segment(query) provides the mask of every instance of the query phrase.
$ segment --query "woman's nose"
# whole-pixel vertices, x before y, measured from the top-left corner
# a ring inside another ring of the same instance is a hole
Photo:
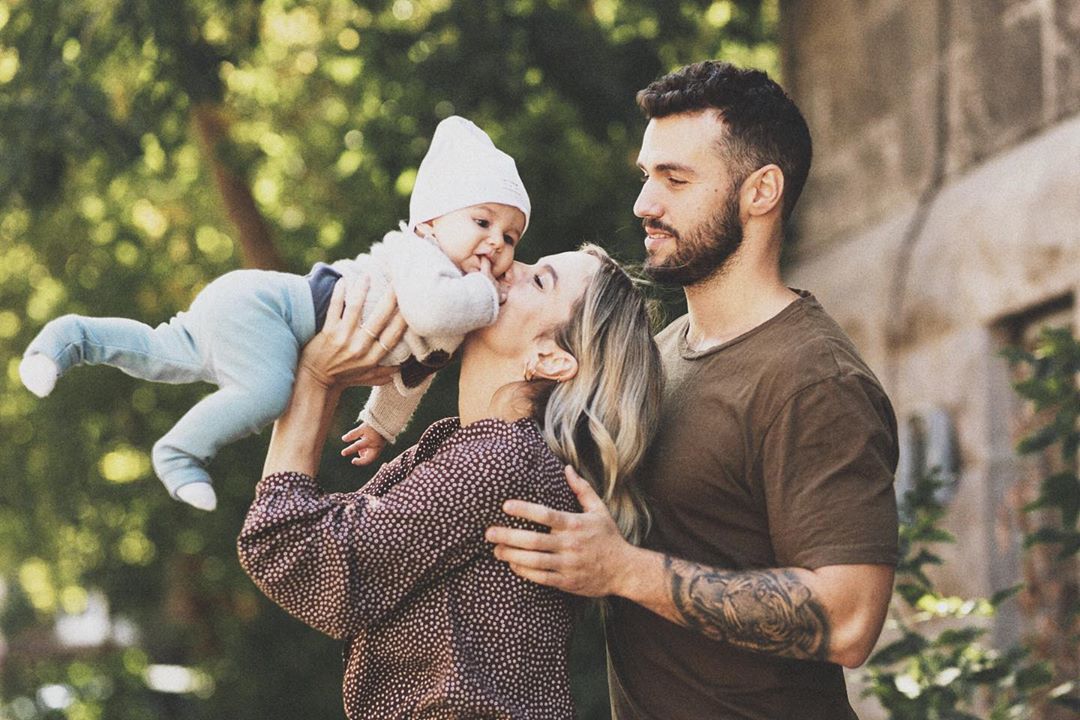
[[[514,284],[519,278],[523,276],[526,265],[519,261],[514,261],[506,271],[503,276],[502,281],[508,284]]]

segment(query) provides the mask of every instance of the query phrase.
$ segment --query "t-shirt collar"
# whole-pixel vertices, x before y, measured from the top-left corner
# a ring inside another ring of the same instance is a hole
[[[725,342],[699,350],[690,349],[688,336],[689,330],[689,315],[683,316],[682,321],[683,325],[678,331],[678,352],[683,359],[692,360],[701,358],[721,351],[738,344],[772,326],[782,322],[791,315],[802,310],[809,305],[818,303],[810,291],[794,288],[788,288],[799,296],[775,315],[764,322],[740,335]]]

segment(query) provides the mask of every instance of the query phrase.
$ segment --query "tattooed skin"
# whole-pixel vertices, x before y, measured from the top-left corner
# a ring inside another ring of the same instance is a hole
[[[824,610],[794,573],[786,570],[724,571],[666,556],[664,562],[674,604],[682,621],[689,627],[709,637],[760,652],[794,658],[824,660],[827,654],[829,629]]]

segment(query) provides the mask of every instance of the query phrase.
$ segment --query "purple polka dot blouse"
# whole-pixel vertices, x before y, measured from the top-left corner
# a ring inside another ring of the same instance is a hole
[[[288,612],[318,630],[346,642],[343,696],[348,718],[574,718],[567,666],[573,602],[568,595],[521,579],[495,558],[483,535],[488,525],[530,526],[501,512],[502,501],[516,497],[568,511],[581,511],[562,473],[563,463],[549,450],[535,422],[525,419],[510,423],[488,418],[464,427],[453,417],[429,426],[417,444],[383,467],[365,487],[352,493],[324,493],[308,475],[280,472],[261,479],[238,541],[241,564],[263,592]]]

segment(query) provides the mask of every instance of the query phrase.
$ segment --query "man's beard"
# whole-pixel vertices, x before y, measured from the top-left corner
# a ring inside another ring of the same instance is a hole
[[[722,207],[710,218],[687,233],[684,240],[675,229],[655,219],[645,218],[642,223],[645,228],[660,230],[671,235],[676,248],[666,260],[658,262],[651,257],[647,258],[644,267],[644,273],[659,284],[685,287],[695,285],[723,273],[743,241],[743,231],[739,217],[739,202],[738,191],[734,190],[729,194]]]

